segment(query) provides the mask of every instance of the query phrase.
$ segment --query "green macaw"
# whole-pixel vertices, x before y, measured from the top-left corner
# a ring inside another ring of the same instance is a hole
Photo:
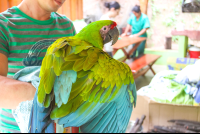
[[[128,65],[122,62],[120,62],[110,57],[103,49],[104,44],[110,41],[114,44],[117,42],[119,35],[115,22],[108,20],[103,20],[101,21],[97,21],[90,24],[84,28],[76,35],[72,37],[64,37],[57,40],[49,47],[42,63],[40,74],[41,79],[38,89],[37,97],[38,105],[44,110],[36,110],[40,107],[33,109],[33,115],[39,111],[45,113],[42,117],[38,115],[35,117],[31,117],[31,125],[32,127],[30,132],[49,132],[44,129],[47,129],[49,124],[53,120],[58,120],[58,123],[64,125],[64,127],[80,127],[82,132],[125,132],[134,106],[136,103],[136,90],[132,72]],[[45,124],[42,128],[35,119],[35,118],[41,121]],[[50,122],[46,123],[46,119],[50,113]],[[34,125],[35,122],[38,125]]]

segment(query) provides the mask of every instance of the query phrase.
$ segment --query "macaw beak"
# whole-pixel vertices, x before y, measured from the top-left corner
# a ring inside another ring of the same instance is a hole
[[[119,36],[119,32],[116,26],[115,28],[111,30],[106,34],[106,39],[105,37],[104,44],[105,44],[111,41],[112,41],[112,45],[114,45],[117,41]]]

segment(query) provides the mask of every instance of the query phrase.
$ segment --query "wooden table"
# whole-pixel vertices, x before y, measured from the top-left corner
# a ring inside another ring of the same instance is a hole
[[[121,37],[120,35],[121,40],[120,38],[113,46],[112,45],[113,49],[118,49],[116,50],[121,49],[130,45],[141,42],[147,39],[145,38],[147,37],[129,37],[125,36],[127,37]]]
[[[122,37],[120,35],[121,40],[120,38],[112,47],[113,47],[113,56],[119,49],[123,49],[122,50],[124,53],[125,51],[124,47],[126,47],[130,45],[138,43],[143,41],[147,39],[144,37],[128,37],[130,36]],[[125,61],[127,58],[124,59],[124,60]]]
[[[155,72],[152,68],[152,65],[161,57],[160,55],[146,54],[144,54],[144,55],[130,63],[129,66],[131,69],[133,73],[135,79],[140,76],[143,75],[143,76],[147,73],[148,69],[149,71],[150,69],[155,76]],[[147,66],[147,68],[143,68],[145,67]]]

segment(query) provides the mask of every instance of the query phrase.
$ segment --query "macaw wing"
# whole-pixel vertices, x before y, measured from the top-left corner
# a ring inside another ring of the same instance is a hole
[[[117,61],[111,58],[104,52],[97,48],[91,47],[86,50],[82,50],[77,54],[73,53],[65,57],[65,61],[60,69],[64,72],[71,72],[72,70],[77,73],[76,75],[77,77],[71,88],[71,92],[67,104],[62,104],[60,108],[57,107],[51,114],[51,119],[57,119],[62,118],[59,120],[59,124],[65,124],[64,127],[75,126],[81,126],[82,132],[116,132],[125,132],[128,123],[132,112],[133,106],[136,102],[136,91],[132,73],[129,67],[125,64]],[[91,130],[91,124],[94,124],[96,121],[96,125]],[[66,77],[61,75],[59,79],[65,79]],[[115,125],[116,129],[112,127]],[[113,125],[108,125],[113,123]],[[107,125],[105,125],[106,121]]]
[[[55,42],[48,50],[42,64],[40,85],[38,92],[38,101],[46,107],[50,107],[50,102],[53,100],[52,95],[53,94],[52,89],[54,89],[55,97],[55,101],[57,106],[51,113],[51,119],[61,119],[59,123],[68,126],[71,124],[70,126],[82,126],[83,132],[90,132],[91,130],[86,127],[90,123],[96,122],[98,124],[92,131],[100,132],[105,130],[99,130],[99,127],[106,128],[102,126],[104,121],[111,119],[110,115],[117,119],[108,121],[107,123],[116,125],[123,124],[119,129],[118,132],[124,131],[130,118],[132,107],[136,102],[136,90],[134,85],[134,81],[132,73],[129,67],[124,63],[119,62],[111,58],[108,54],[97,48],[91,46],[90,44],[80,40],[71,38],[63,38]],[[106,129],[111,132],[117,129]],[[110,113],[111,110],[116,114]],[[101,117],[103,113],[105,116]]]
[[[131,98],[129,92],[126,91],[128,90],[132,92],[133,90],[134,96],[136,96],[136,93],[135,84],[130,84],[127,86],[123,85],[121,88],[122,92],[116,96],[118,98],[114,101],[109,103],[103,103],[97,102],[99,103],[91,102],[87,101],[82,104],[75,112],[68,115],[60,119],[58,123],[61,124],[59,125],[64,124],[64,127],[67,127],[72,126],[77,127],[81,126],[81,131],[85,133],[114,133],[125,132],[133,109],[133,103],[131,103],[131,101],[133,102],[133,98]]]
[[[92,46],[74,37],[62,37],[64,38],[60,38],[53,43],[48,49],[46,54],[42,62],[42,65],[40,73],[41,81],[40,79],[40,84],[38,90],[38,102],[47,108],[50,106],[50,103],[53,99],[53,94],[52,90],[55,85],[54,86],[54,82],[58,79],[55,79],[63,73],[63,72],[61,69],[62,66],[65,61],[64,58],[72,53],[77,53],[82,50],[87,49]],[[70,90],[71,91],[70,89],[67,94],[70,94]]]

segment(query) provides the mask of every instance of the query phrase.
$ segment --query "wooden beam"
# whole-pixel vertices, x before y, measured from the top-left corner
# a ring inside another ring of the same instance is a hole
[[[9,4],[8,0],[0,0],[0,12],[4,12],[5,11],[9,8]]]
[[[71,0],[66,0],[62,7],[63,9],[63,14],[67,16],[67,17],[71,19],[71,12],[70,14],[71,10],[70,4]]]
[[[23,0],[8,0],[9,4],[9,8],[10,8],[14,6],[18,6],[22,1]]]
[[[70,2],[71,6],[71,19],[72,21],[76,20],[76,16],[77,12],[76,14],[77,10],[77,7],[76,9],[77,5],[77,0],[71,0],[71,4]]]
[[[140,1],[140,5],[142,13],[146,14],[147,15],[148,4],[148,0],[138,0]]]

